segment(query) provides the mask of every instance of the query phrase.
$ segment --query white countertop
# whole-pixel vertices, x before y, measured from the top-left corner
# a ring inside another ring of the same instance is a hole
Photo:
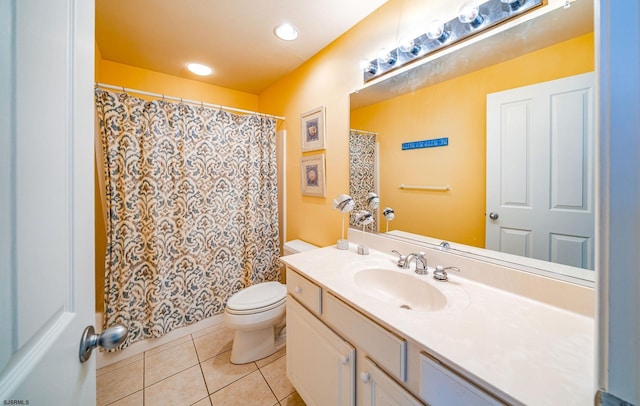
[[[464,278],[464,268],[461,273],[449,272],[449,282],[437,282],[432,277],[432,270],[425,277],[396,267],[394,257],[375,250],[370,250],[370,255],[364,256],[356,254],[356,246],[352,244],[349,250],[343,251],[328,247],[283,257],[283,262],[350,303],[370,317],[420,346],[465,375],[474,375],[473,380],[506,399],[529,405],[593,405],[594,387],[595,350],[594,343],[594,319],[501,290]],[[403,309],[380,300],[373,292],[357,287],[353,279],[355,273],[366,268],[383,268],[413,276],[438,288],[447,299],[447,306],[441,310],[430,312],[421,312]]]

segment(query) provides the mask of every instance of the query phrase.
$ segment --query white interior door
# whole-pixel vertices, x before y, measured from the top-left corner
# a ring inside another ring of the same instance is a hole
[[[59,405],[95,404],[95,360],[80,364],[79,343],[84,327],[94,323],[93,146],[93,115],[94,1],[74,0],[10,0],[0,2],[0,153],[1,157],[0,196],[0,259],[0,400],[6,404]]]
[[[588,73],[575,76],[487,95],[487,153],[486,248],[493,250],[594,270],[594,74]]]

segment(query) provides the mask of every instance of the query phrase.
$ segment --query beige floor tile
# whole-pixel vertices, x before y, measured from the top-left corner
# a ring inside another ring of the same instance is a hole
[[[189,340],[178,344],[161,352],[156,352],[151,355],[145,354],[145,386],[149,386],[181,371],[198,364],[198,360],[193,342],[190,338]]]
[[[207,397],[193,404],[192,406],[212,406],[211,402],[208,396]]]
[[[261,368],[268,364],[285,355],[286,353],[286,348],[282,348],[282,349],[267,357],[256,361],[258,368]]]
[[[164,406],[179,405],[189,405],[199,401],[207,396],[205,384],[201,372],[200,367],[197,365],[145,388],[145,405],[160,405]]]
[[[139,360],[103,374],[96,378],[97,393],[96,394],[96,401],[97,405],[106,405],[143,389],[143,360]]]
[[[96,370],[96,376],[99,376],[109,372],[113,371],[122,367],[143,359],[143,355],[144,354],[140,353],[127,358],[126,358],[104,367]]]
[[[212,393],[229,384],[256,370],[257,368],[254,362],[242,365],[235,365],[230,363],[230,357],[231,351],[226,352],[218,355],[200,364],[203,372],[209,393]]]
[[[270,389],[260,372],[256,370],[248,375],[240,379],[212,394],[210,398],[212,405],[237,406],[272,406],[278,403],[276,398]]]
[[[297,392],[294,392],[294,393],[283,400],[279,402],[281,406],[306,406],[305,402],[303,400]]]
[[[231,350],[234,334],[233,330],[224,326],[215,330],[211,329],[207,329],[205,330],[212,330],[205,334],[194,337],[194,341],[200,362],[207,360],[221,353]]]
[[[143,389],[135,393],[113,403],[109,404],[109,406],[143,406],[144,401],[143,398]]]
[[[185,335],[185,336],[161,345],[145,352],[145,356],[153,355],[157,353],[162,352],[168,349],[192,340],[191,335]],[[154,339],[149,339],[150,343]]]
[[[259,369],[264,376],[268,384],[275,394],[278,400],[281,400],[292,394],[295,390],[293,386],[288,379],[286,375],[286,355]]]

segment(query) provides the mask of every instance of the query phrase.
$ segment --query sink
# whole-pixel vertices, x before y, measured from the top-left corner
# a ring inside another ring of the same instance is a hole
[[[422,312],[428,312],[440,310],[446,306],[447,300],[445,296],[435,287],[423,280],[409,274],[385,269],[365,269],[355,273],[354,278],[354,283],[366,293],[375,298],[396,307],[403,309]]]

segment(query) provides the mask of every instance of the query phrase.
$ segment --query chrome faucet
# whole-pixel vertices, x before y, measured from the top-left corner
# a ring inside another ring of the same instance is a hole
[[[401,255],[398,251],[394,250],[392,252],[399,256],[397,263],[397,266],[404,269],[409,269],[411,262],[415,260],[416,264],[415,272],[422,275],[427,275],[428,263],[425,252],[411,253],[406,256]]]

